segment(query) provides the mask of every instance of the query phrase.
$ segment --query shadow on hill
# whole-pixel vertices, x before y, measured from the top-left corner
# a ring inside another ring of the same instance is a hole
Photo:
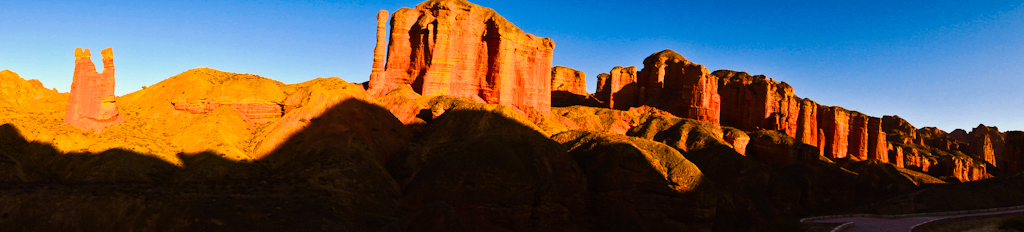
[[[399,189],[380,163],[381,150],[396,150],[401,148],[380,146],[387,138],[374,137],[377,122],[389,119],[373,117],[390,113],[384,108],[359,100],[349,99],[336,104],[312,120],[263,159],[252,162],[235,161],[211,152],[179,154],[182,164],[176,165],[154,156],[123,149],[113,149],[97,153],[59,151],[51,144],[29,141],[11,124],[0,125],[0,184],[0,231],[199,231],[226,230],[279,231],[360,231],[375,230],[394,220],[394,210],[398,205]],[[401,125],[392,115],[390,120]]]
[[[510,108],[484,104],[452,109],[435,118],[428,112],[417,115],[430,124],[418,126],[416,136],[384,107],[354,98],[348,98],[328,107],[321,113],[307,117],[282,117],[300,126],[293,132],[280,130],[270,133],[290,133],[270,152],[256,161],[236,161],[212,152],[178,154],[181,164],[173,164],[151,155],[123,149],[114,149],[96,153],[59,151],[51,144],[29,141],[11,124],[0,126],[0,209],[0,231],[328,231],[407,231],[432,224],[439,230],[547,230],[552,227],[570,230],[583,226],[585,179],[579,168],[562,147],[522,119],[509,119]]]

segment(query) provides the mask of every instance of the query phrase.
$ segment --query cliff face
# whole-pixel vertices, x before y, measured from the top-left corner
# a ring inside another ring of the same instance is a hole
[[[374,72],[369,84],[371,95],[380,96],[400,86],[410,86],[421,95],[447,95],[470,98],[476,101],[510,106],[524,112],[532,107],[545,116],[550,113],[551,93],[550,71],[554,44],[552,40],[527,34],[490,9],[461,0],[432,0],[419,4],[415,9],[403,8],[392,14],[390,39],[383,71]],[[382,60],[375,58],[375,67],[380,67]],[[378,35],[378,48],[383,47],[382,41]],[[378,25],[384,17],[378,16]],[[379,31],[384,29],[378,26]]]
[[[636,70],[635,66],[626,67],[618,66],[612,69],[609,73],[603,73],[599,76],[605,77],[599,92],[597,92],[598,98],[604,101],[603,107],[611,109],[625,110],[638,105],[638,95]]]
[[[551,91],[554,92],[562,91],[578,95],[587,95],[586,84],[586,75],[584,72],[561,66],[554,66],[551,71]]]
[[[833,106],[831,107],[819,107],[818,118],[819,126],[822,130],[824,139],[823,144],[819,142],[819,148],[824,149],[824,155],[830,159],[843,158],[847,156],[849,140],[848,141],[849,132],[849,111],[840,107]]]
[[[124,122],[125,118],[120,116],[117,108],[114,93],[114,66],[111,48],[104,49],[101,53],[103,58],[104,69],[102,73],[97,72],[88,49],[76,48],[75,72],[68,102],[64,123],[84,131],[100,131],[107,127]]]
[[[722,101],[722,109],[721,116],[724,124],[737,126],[747,131],[763,129],[780,131],[792,137],[797,137],[799,133],[798,129],[801,100],[797,98],[792,87],[784,82],[779,83],[763,75],[752,76],[745,72],[740,72],[729,70],[719,70],[712,73],[712,75],[719,77],[719,91]]]
[[[640,71],[637,81],[639,102],[643,104],[657,107],[679,117],[694,119],[719,125],[720,119],[721,98],[718,92],[718,78],[714,76],[702,65],[693,63],[672,50],[665,50],[653,54],[644,60],[644,68]]]

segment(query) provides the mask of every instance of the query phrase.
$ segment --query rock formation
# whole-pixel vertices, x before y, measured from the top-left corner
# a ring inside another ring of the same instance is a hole
[[[969,145],[976,157],[984,160],[993,165],[997,165],[1000,157],[996,155],[1001,155],[1004,149],[1006,143],[1005,142],[1002,133],[1000,133],[997,127],[988,127],[982,124],[972,130],[970,134],[970,143]]]
[[[958,128],[949,133],[949,136],[955,139],[960,142],[965,143],[969,143],[970,139],[970,137],[968,133],[964,130]]]
[[[605,77],[603,82],[599,81],[603,85],[595,95],[604,102],[603,106],[612,109],[625,110],[638,105],[638,92],[636,82],[636,66],[624,67],[616,66],[607,74],[602,73],[599,77]]]
[[[385,64],[387,56],[386,51],[386,24],[389,13],[387,10],[380,10],[376,15],[377,19],[376,38],[373,61],[370,80],[368,83],[370,89],[380,89],[382,92],[385,88],[389,91],[396,86],[386,86],[387,83],[384,79]]]
[[[740,154],[745,156],[746,154],[747,147],[751,139],[749,135],[741,130],[735,128],[729,127],[723,127],[723,140],[728,144],[732,145],[736,152]]]
[[[836,106],[824,107],[826,106],[818,106],[818,120],[819,126],[822,130],[824,139],[824,144],[819,143],[819,148],[823,149],[824,156],[833,159],[846,157],[848,152],[849,122],[850,113],[846,109]]]
[[[800,111],[797,120],[797,129],[796,138],[803,143],[818,147],[818,133],[817,108],[818,104],[808,99],[802,99],[800,103]]]
[[[900,146],[894,146],[891,144],[889,145],[888,154],[888,160],[892,163],[897,167],[904,168],[905,166],[904,161],[903,148]]]
[[[369,84],[371,94],[378,96],[400,86],[409,86],[422,95],[447,95],[470,98],[476,101],[510,106],[524,112],[529,108],[534,108],[543,115],[549,115],[551,98],[550,73],[554,44],[551,39],[536,37],[524,32],[490,9],[461,0],[432,0],[419,4],[416,9],[402,8],[392,15],[391,34],[383,76],[378,72]]]
[[[1024,171],[1024,132],[1020,131],[1010,131],[1005,133],[1005,140],[1006,144],[1005,148],[1001,154],[1001,159],[998,165],[1001,175],[1012,175]]]
[[[892,136],[901,143],[908,144],[917,144],[917,130],[910,123],[903,119],[898,116],[889,116],[887,115],[882,117],[882,129],[886,132],[888,136]],[[888,139],[891,141],[894,139]]]
[[[858,160],[867,160],[868,156],[869,133],[868,132],[868,116],[858,112],[854,111],[850,112],[848,142],[848,153],[854,158]]]
[[[148,91],[153,99],[166,99],[175,110],[198,114],[209,113],[222,106],[232,107],[246,118],[257,123],[267,123],[269,119],[281,118],[288,109],[294,109],[298,105],[286,103],[285,100],[288,95],[285,85],[281,82],[254,75],[229,73],[207,68],[190,70],[152,86],[156,90]]]
[[[868,133],[868,151],[867,158],[879,160],[886,163],[890,162],[888,148],[888,143],[886,140],[886,135],[881,126],[881,118],[871,117],[867,121]],[[902,165],[898,165],[897,167],[902,167]]]
[[[115,79],[114,74],[114,67],[111,48],[104,49],[101,53],[103,58],[104,69],[102,73],[97,72],[88,49],[75,48],[75,71],[66,113],[63,122],[84,131],[100,132],[105,128],[126,121],[118,112],[115,99],[114,90]]]
[[[716,125],[720,125],[720,116],[721,100],[718,90],[718,78],[714,76],[702,65],[693,63],[672,50],[666,50],[652,54],[644,60],[644,68],[640,71],[637,80],[639,103],[649,105],[666,111],[676,116],[708,122]]]
[[[551,91],[556,92],[561,91],[579,95],[587,95],[586,84],[586,75],[584,72],[561,66],[554,66],[551,71]]]
[[[562,107],[576,105],[588,105],[588,100],[592,100],[586,89],[586,73],[562,66],[554,66],[551,71],[551,105],[555,107]]]
[[[792,87],[784,82],[780,83],[763,75],[752,76],[744,72],[738,72],[730,70],[718,70],[711,74],[719,78],[719,94],[721,95],[722,107],[721,115],[723,124],[736,126],[744,130],[750,131],[759,129],[778,130],[792,137],[797,137],[798,116],[800,112],[801,102],[796,96]]]

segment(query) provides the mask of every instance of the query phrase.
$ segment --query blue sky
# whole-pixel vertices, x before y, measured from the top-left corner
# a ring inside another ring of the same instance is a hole
[[[471,2],[494,9],[526,32],[555,40],[554,63],[587,72],[589,89],[593,91],[597,74],[618,66],[641,66],[644,57],[664,49],[672,49],[711,70],[730,69],[765,75],[794,85],[797,95],[828,105],[838,105],[874,116],[899,115],[918,127],[935,126],[948,131],[958,128],[971,129],[980,123],[1006,130],[1024,130],[1024,1],[869,1],[847,2],[825,1],[501,1],[479,0]],[[123,95],[195,67],[208,67],[230,72],[251,73],[293,84],[318,77],[337,76],[354,83],[368,80],[374,43],[376,11],[414,7],[419,1],[351,1],[339,2],[305,1],[272,2],[260,1],[178,1],[171,3],[140,1],[0,1],[0,69],[11,69],[27,79],[40,79],[45,85],[65,92],[70,88],[75,46],[96,50],[113,46],[117,73],[117,95]]]

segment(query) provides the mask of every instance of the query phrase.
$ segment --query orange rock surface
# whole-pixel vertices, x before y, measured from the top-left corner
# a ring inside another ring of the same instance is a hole
[[[868,151],[867,158],[879,160],[883,162],[889,162],[888,142],[886,140],[886,135],[881,126],[881,118],[870,117],[867,124],[868,132]]]
[[[714,76],[702,65],[693,63],[672,50],[666,50],[652,54],[644,60],[644,67],[638,75],[637,82],[639,93],[639,100],[641,104],[653,106],[669,112],[679,117],[695,119],[701,121],[709,122],[715,125],[720,125],[720,115],[721,99],[718,92],[718,78]]]
[[[100,132],[105,128],[126,121],[118,112],[114,94],[114,67],[111,48],[104,49],[101,53],[103,58],[104,69],[102,73],[97,72],[88,49],[76,48],[75,71],[66,113],[64,123],[84,131]]]
[[[775,130],[780,131],[792,137],[797,137],[798,131],[798,117],[800,112],[801,102],[796,96],[792,87],[784,82],[777,82],[763,75],[752,76],[745,72],[740,72],[729,70],[719,70],[711,73],[719,78],[719,92],[722,102],[722,108],[721,115],[723,124],[736,126],[747,131],[762,129]]]
[[[371,95],[379,96],[401,86],[410,86],[421,95],[451,95],[488,103],[507,105],[525,112],[527,108],[533,108],[544,115],[549,115],[551,98],[550,73],[554,44],[552,40],[525,33],[492,10],[461,0],[432,0],[419,4],[416,9],[402,8],[392,15],[391,34],[383,76],[377,76],[369,82]]]
[[[586,105],[588,100],[592,100],[586,89],[586,73],[562,66],[556,66],[551,69],[551,105],[558,107],[577,105]]]
[[[970,148],[978,158],[980,158],[995,166],[998,162],[1006,144],[1003,137],[1004,137],[1002,133],[1000,133],[997,127],[989,127],[982,124],[972,130],[970,134]]]
[[[849,139],[849,129],[850,113],[845,109],[835,106],[825,107],[827,106],[819,106],[818,117],[819,128],[823,130],[824,144],[819,144],[819,148],[824,149],[824,156],[833,159],[846,157],[848,153]]]
[[[586,75],[584,72],[561,66],[554,66],[551,71],[551,91],[555,92],[562,91],[578,95],[587,95],[586,84]]]
[[[604,106],[611,109],[625,110],[638,105],[637,101],[638,93],[636,83],[636,66],[625,67],[617,66],[612,69],[607,75],[603,73],[599,76],[606,76],[605,81],[602,82],[601,92],[595,93],[600,96],[597,98],[603,100],[605,104]]]
[[[847,149],[849,155],[858,160],[867,160],[868,156],[869,135],[868,130],[868,116],[856,111],[850,113],[848,143],[849,148]]]
[[[800,103],[800,111],[797,120],[797,129],[796,138],[803,143],[818,147],[818,139],[817,103],[814,102],[808,99],[803,99]]]

